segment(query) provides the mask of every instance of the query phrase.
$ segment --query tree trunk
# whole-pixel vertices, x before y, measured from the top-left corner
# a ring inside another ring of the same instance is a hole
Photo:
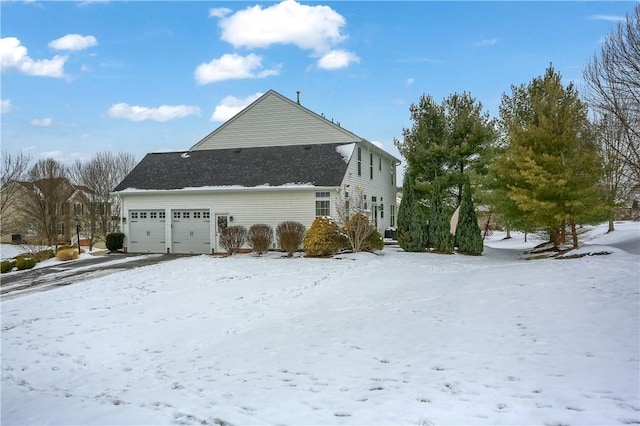
[[[485,239],[488,233],[491,219],[492,213],[490,210],[489,212],[486,223],[483,236],[483,240]]]
[[[562,233],[560,228],[554,228],[549,231],[550,238],[551,242],[553,242],[556,247],[561,245],[564,241]]]
[[[573,221],[571,221],[571,228],[572,240],[572,244],[574,249],[578,248],[578,236],[575,222]]]
[[[503,239],[511,239],[511,236],[510,231],[508,228],[506,232],[507,232],[507,233],[505,238]]]

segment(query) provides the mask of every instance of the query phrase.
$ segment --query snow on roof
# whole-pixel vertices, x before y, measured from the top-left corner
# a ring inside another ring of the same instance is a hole
[[[349,162],[354,151],[354,146],[355,148],[356,143],[349,143],[351,144],[340,145],[336,146],[336,151],[341,154],[345,162],[347,163]]]

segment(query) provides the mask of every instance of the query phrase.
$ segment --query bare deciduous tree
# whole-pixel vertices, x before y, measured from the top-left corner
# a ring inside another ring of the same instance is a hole
[[[82,212],[81,218],[83,233],[89,241],[91,247],[96,240],[104,240],[107,234],[118,230],[118,219],[120,215],[120,200],[110,194],[117,185],[135,166],[135,157],[131,154],[122,152],[117,154],[109,152],[101,152],[96,154],[90,160],[84,161],[78,160],[71,169],[71,176],[75,184],[86,188],[88,206],[88,211]]]
[[[66,209],[66,202],[73,191],[67,180],[67,170],[63,164],[53,159],[40,160],[29,170],[24,211],[26,217],[36,236],[50,245],[58,244],[58,235],[65,231],[61,227],[68,213]]]
[[[584,70],[583,75],[586,85],[586,98],[592,108],[604,115],[610,115],[616,118],[621,127],[619,135],[621,142],[610,146],[627,165],[630,178],[627,183],[635,190],[640,190],[640,5],[636,5],[633,13],[627,16],[625,21],[618,23],[617,27],[608,35],[600,50],[587,65]]]
[[[363,190],[359,187],[356,187],[352,194],[345,190],[341,191],[336,201],[336,207],[338,219],[338,223],[343,229],[354,252],[359,252],[365,249],[367,241],[371,234],[375,230],[375,226],[369,221],[368,216],[369,213]]]
[[[611,209],[608,228],[608,232],[614,231],[615,211],[616,206],[625,201],[629,193],[629,189],[628,181],[633,178],[629,172],[629,163],[623,159],[619,152],[625,151],[624,130],[622,125],[614,115],[604,115],[597,120],[598,138],[598,144],[603,162],[603,170],[602,185],[606,195],[607,203]]]
[[[3,234],[18,232],[21,225],[20,220],[21,215],[15,212],[17,214],[9,214],[11,209],[12,204],[20,190],[20,182],[25,180],[29,164],[31,160],[30,156],[22,152],[14,155],[3,149],[0,165],[0,214],[1,222],[0,226]]]

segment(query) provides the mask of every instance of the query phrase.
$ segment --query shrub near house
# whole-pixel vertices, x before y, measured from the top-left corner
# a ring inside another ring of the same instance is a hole
[[[312,224],[304,239],[304,250],[307,256],[314,257],[329,256],[334,254],[340,250],[342,245],[339,228],[332,218],[325,216],[318,216]]]

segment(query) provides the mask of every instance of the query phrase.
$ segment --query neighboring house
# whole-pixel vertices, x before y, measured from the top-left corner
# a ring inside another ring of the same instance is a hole
[[[51,206],[56,211],[50,215],[56,221],[57,236],[58,242],[63,243],[69,242],[75,237],[76,229],[74,222],[76,218],[82,219],[88,210],[87,198],[88,188],[71,184],[67,179],[57,178],[53,179],[44,179],[33,182],[13,182],[1,192],[7,193],[11,191],[11,196],[2,218],[2,228],[1,243],[21,243],[33,238],[40,240],[39,229],[42,221],[33,217],[36,209],[28,207],[33,203],[33,194],[37,192],[41,197],[51,189],[55,188],[56,196],[51,198],[56,200],[51,202],[55,207]]]
[[[213,253],[225,251],[219,244],[219,234],[224,227],[234,225],[268,224],[274,228],[282,221],[297,221],[309,228],[317,215],[337,216],[336,203],[355,194],[358,188],[363,192],[369,217],[381,232],[395,225],[396,209],[396,170],[399,160],[375,145],[274,91],[272,89],[185,152],[149,153],[113,191],[121,198],[123,231],[125,235],[125,249],[131,252],[178,253]]]

